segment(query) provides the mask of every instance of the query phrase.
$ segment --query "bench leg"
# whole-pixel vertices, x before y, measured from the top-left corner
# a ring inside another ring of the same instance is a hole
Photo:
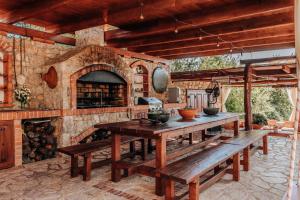
[[[263,137],[263,154],[267,155],[268,153],[268,136],[266,135],[264,136]]]
[[[92,157],[91,153],[87,153],[89,154],[85,154],[84,157],[84,165],[83,180],[85,181],[89,181],[91,178],[91,166],[92,162],[91,164]]]
[[[193,133],[189,133],[189,144],[193,144]]]
[[[130,158],[133,159],[134,159],[134,158],[136,154],[135,141],[132,141],[129,143],[130,147]]]
[[[239,181],[240,179],[240,154],[238,153],[234,155],[233,158],[233,180],[235,181]]]
[[[243,163],[242,161],[243,165],[243,170],[245,171],[249,171],[250,165],[250,146],[246,147],[243,151]]]
[[[197,177],[197,180],[193,182],[189,183],[189,200],[199,200],[199,180]]]
[[[175,188],[174,186],[175,184],[173,180],[167,179],[165,182],[166,186],[165,184],[165,200],[174,200],[175,198],[175,193],[174,188]]]
[[[77,177],[79,173],[78,164],[78,157],[77,155],[73,155],[72,157],[71,155],[71,170],[70,168],[71,172],[71,177],[74,178],[72,177]]]

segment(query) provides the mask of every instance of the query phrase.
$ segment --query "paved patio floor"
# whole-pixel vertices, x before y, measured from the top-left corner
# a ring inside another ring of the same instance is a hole
[[[65,158],[57,158],[49,160],[37,162],[32,164],[27,164],[20,168],[16,168],[0,171],[0,199],[6,200],[13,199],[62,200],[124,200],[155,200],[164,199],[154,194],[154,179],[152,178],[139,175],[135,175],[127,178],[118,183],[114,183],[110,182],[110,167],[106,166],[92,171],[92,179],[88,182],[83,182],[81,177],[71,179],[69,173],[69,160]],[[201,200],[276,200],[280,200],[285,192],[287,187],[287,181],[289,169],[289,163],[290,141],[283,138],[270,138],[269,155],[263,155],[258,151],[251,157],[251,170],[248,172],[241,172],[241,180],[238,182],[231,181],[231,176],[227,175],[218,182],[208,189],[200,194]],[[177,186],[177,193],[186,190],[186,187],[181,186]],[[96,156],[99,158],[106,157],[107,152],[102,152]]]

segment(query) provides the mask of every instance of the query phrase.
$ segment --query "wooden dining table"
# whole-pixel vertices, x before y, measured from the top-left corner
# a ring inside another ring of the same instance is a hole
[[[238,135],[239,131],[239,114],[233,113],[218,113],[217,115],[211,116],[205,115],[201,113],[199,118],[196,118],[192,120],[184,120],[180,117],[175,117],[170,119],[167,123],[160,125],[153,125],[155,124],[141,122],[140,120],[134,120],[122,122],[113,123],[109,124],[99,124],[95,125],[95,128],[102,128],[104,127],[111,131],[112,135],[112,153],[111,177],[112,181],[117,182],[121,180],[121,172],[122,168],[120,167],[121,159],[121,136],[125,135],[132,136],[140,137],[155,140],[156,147],[155,156],[155,169],[156,169],[154,174],[156,181],[155,186],[156,184],[155,190],[157,195],[162,196],[163,194],[163,184],[160,175],[159,171],[167,165],[167,139],[176,137],[191,133],[202,131],[210,128],[233,122],[234,124],[234,136]]]

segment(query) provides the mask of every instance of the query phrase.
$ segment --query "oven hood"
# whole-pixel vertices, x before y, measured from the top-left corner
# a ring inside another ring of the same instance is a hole
[[[112,72],[108,71],[103,71],[104,70],[100,71],[96,71],[90,72],[84,75],[77,80],[81,82],[94,83],[107,83],[114,84],[112,83],[121,84],[126,84],[126,82],[120,77],[116,74]]]

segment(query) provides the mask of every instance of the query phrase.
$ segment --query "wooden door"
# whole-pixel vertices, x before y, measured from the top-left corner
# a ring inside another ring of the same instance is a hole
[[[193,107],[193,108],[197,108],[200,112],[202,112],[204,107],[207,107],[207,92],[206,94],[205,90],[199,90],[188,89],[187,92],[187,105]]]
[[[13,121],[0,121],[0,169],[3,169],[8,168],[14,166],[14,136],[13,125]]]

